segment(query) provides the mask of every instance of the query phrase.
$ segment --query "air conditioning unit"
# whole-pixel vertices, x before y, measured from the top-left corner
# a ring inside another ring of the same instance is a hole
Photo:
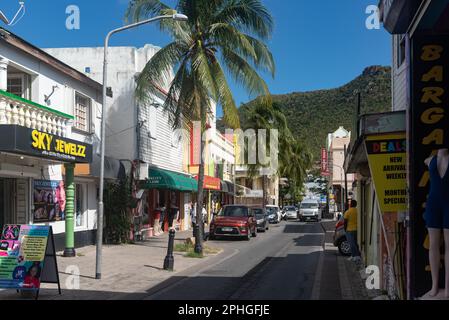
[[[139,163],[137,169],[137,180],[142,181],[144,181],[148,179],[149,177],[149,164],[147,163]]]

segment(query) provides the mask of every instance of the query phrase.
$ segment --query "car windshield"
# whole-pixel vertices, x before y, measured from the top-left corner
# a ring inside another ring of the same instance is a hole
[[[318,204],[316,203],[302,203],[301,206],[302,209],[316,209],[318,208]]]
[[[255,213],[256,217],[263,217],[264,213],[263,215],[263,210],[261,209],[253,209],[254,213]]]
[[[268,214],[276,214],[277,212],[276,208],[272,207],[267,207],[266,209]]]
[[[232,206],[230,207],[225,207],[219,212],[218,216],[231,217],[247,217],[248,215],[248,208],[243,206]]]

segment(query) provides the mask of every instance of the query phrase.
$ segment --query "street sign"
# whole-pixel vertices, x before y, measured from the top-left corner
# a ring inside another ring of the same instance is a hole
[[[326,149],[327,148],[322,148],[321,151],[321,175],[324,176],[330,176],[328,158],[328,153]]]

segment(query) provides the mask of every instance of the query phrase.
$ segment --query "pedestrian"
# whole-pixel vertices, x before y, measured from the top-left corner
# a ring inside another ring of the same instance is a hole
[[[202,220],[203,224],[207,224],[208,222],[208,214],[206,209],[205,204],[203,204],[202,215]]]
[[[350,245],[351,251],[351,256],[348,260],[357,262],[361,261],[361,256],[358,245],[357,240],[357,218],[358,214],[357,209],[357,200],[351,200],[350,207],[344,214],[345,223],[345,227],[346,237]]]
[[[193,203],[191,202],[190,212],[191,222],[192,228],[195,228],[197,216],[196,218],[196,209],[197,203]]]

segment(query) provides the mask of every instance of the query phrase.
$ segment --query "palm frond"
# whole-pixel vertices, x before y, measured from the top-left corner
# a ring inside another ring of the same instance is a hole
[[[169,9],[171,8],[159,0],[131,0],[128,6],[127,10],[125,14],[125,22],[137,22],[146,19],[161,15],[161,11]]]
[[[231,0],[229,1],[224,1],[221,9],[214,18],[213,22],[222,22],[231,24],[242,31],[247,31],[257,36],[262,39],[268,39],[271,35],[273,31],[274,25],[273,19],[266,7],[262,4],[260,0]]]
[[[155,54],[146,65],[144,69],[138,77],[137,81],[136,96],[137,100],[141,102],[147,102],[152,100],[152,95],[157,94],[162,86],[170,83],[172,75],[172,67],[181,61],[186,52],[187,48],[186,44],[180,41],[176,41],[169,44],[155,53]]]
[[[222,52],[223,59],[229,71],[234,78],[236,82],[244,86],[250,95],[256,94],[261,95],[263,100],[269,105],[272,103],[270,93],[268,87],[266,83],[257,73],[251,66],[251,65],[240,56],[231,50],[225,49]]]
[[[236,129],[240,127],[239,113],[233,97],[232,92],[227,81],[223,70],[218,60],[215,60],[212,65],[213,73],[218,95],[218,102],[221,104],[223,112],[223,119],[226,124],[231,128]]]

